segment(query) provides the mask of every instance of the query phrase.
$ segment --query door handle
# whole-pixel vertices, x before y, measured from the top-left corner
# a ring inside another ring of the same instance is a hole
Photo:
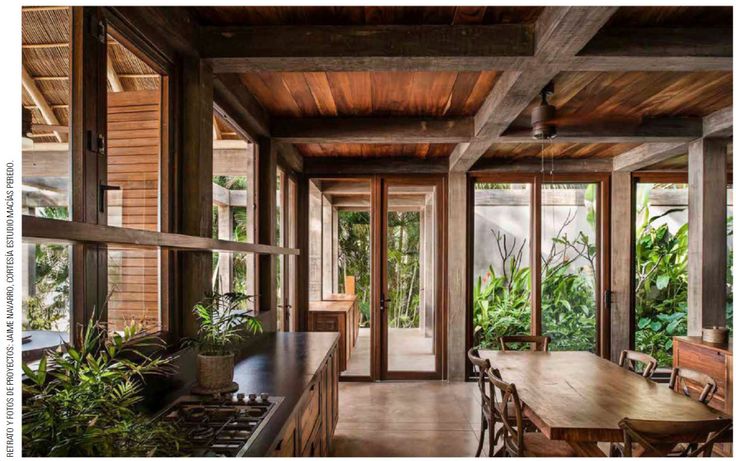
[[[386,306],[386,302],[387,303],[391,302],[391,299],[387,298],[382,294],[381,293],[380,302],[380,308],[381,310],[385,310]]]
[[[105,204],[106,192],[110,190],[121,190],[121,186],[113,186],[105,184],[99,184],[99,195],[98,193],[99,200],[99,212],[105,212]]]

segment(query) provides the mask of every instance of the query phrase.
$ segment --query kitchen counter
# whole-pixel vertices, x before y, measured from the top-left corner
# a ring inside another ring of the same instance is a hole
[[[302,404],[301,400],[321,369],[325,366],[330,354],[337,346],[338,334],[329,332],[296,332],[294,333],[267,333],[259,335],[249,342],[237,359],[234,374],[234,380],[240,386],[237,392],[250,393],[266,392],[273,396],[280,396],[284,399],[246,452],[246,456],[266,456],[273,447],[282,430]],[[176,362],[180,372],[176,377],[165,382],[150,383],[148,395],[148,407],[156,413],[166,407],[177,398],[188,393],[196,378],[195,357],[193,351],[185,351]]]

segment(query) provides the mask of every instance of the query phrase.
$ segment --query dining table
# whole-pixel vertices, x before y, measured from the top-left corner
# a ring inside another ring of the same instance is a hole
[[[667,421],[699,421],[726,418],[730,416],[672,390],[665,384],[654,382],[590,352],[572,351],[503,351],[479,350],[480,357],[489,359],[491,366],[499,371],[502,380],[514,384],[523,406],[523,412],[546,437],[552,440],[563,440],[569,443],[580,457],[607,456],[598,446],[598,442],[623,442],[623,432],[618,423],[624,418]]]

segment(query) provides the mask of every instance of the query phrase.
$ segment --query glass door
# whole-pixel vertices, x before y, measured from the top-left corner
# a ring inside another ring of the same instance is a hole
[[[382,188],[381,257],[382,276],[378,304],[381,320],[381,379],[428,379],[441,377],[441,301],[440,252],[442,237],[441,215],[442,211],[442,180],[431,178],[411,179],[384,179]]]

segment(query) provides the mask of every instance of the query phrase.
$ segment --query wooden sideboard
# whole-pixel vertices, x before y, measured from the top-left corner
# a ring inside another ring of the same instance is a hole
[[[673,366],[682,367],[702,372],[712,377],[716,381],[717,390],[709,405],[729,415],[733,415],[733,377],[732,340],[727,344],[716,344],[705,342],[699,337],[673,337]],[[731,444],[717,444],[716,453],[729,456],[732,451]]]
[[[345,371],[353,349],[356,345],[359,331],[360,314],[357,304],[355,295],[343,294],[331,294],[325,296],[325,300],[309,302],[308,331],[328,331],[340,333],[339,346],[339,372]]]

